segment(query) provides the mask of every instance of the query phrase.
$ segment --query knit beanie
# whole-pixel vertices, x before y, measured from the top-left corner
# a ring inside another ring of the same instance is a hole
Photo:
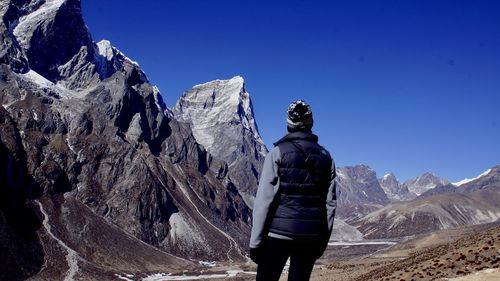
[[[310,105],[302,100],[297,100],[288,106],[288,111],[287,124],[289,131],[310,131],[313,125],[313,119]]]

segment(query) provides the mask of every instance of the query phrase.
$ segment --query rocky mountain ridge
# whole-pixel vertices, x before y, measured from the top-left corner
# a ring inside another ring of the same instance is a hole
[[[8,125],[14,136],[2,144],[15,143],[15,147],[2,150],[2,158],[9,163],[3,173],[8,181],[15,183],[14,171],[24,171],[32,180],[19,187],[26,190],[18,200],[41,203],[30,205],[29,209],[38,214],[39,230],[33,233],[37,238],[33,241],[44,241],[39,258],[50,259],[51,252],[45,247],[49,242],[41,238],[51,233],[42,220],[56,215],[64,209],[65,203],[72,200],[87,207],[97,217],[120,228],[113,230],[123,233],[115,237],[130,237],[148,243],[165,252],[192,259],[221,260],[245,260],[242,249],[246,248],[250,224],[250,210],[238,191],[238,187],[228,176],[227,163],[215,158],[196,142],[189,127],[164,113],[168,111],[157,88],[152,85],[138,64],[129,59],[107,41],[94,43],[82,19],[80,0],[16,1],[1,1],[0,12],[1,53],[0,101],[3,114],[2,125]],[[71,245],[78,236],[53,234],[67,245]],[[10,207],[2,202],[0,215],[3,221]],[[64,201],[47,209],[54,196]],[[22,155],[23,162],[11,162],[17,154]],[[81,225],[76,225],[69,233],[79,233]],[[15,224],[16,220],[6,218],[6,223]],[[10,184],[0,188],[7,193]],[[92,244],[97,248],[104,245]]]
[[[500,199],[500,166],[496,166],[486,173],[479,177],[458,187],[453,185],[441,185],[424,193],[412,201],[392,203],[351,223],[361,231],[366,238],[396,238],[431,232],[437,230],[468,225],[482,224],[497,221],[500,217],[500,207],[497,203]]]

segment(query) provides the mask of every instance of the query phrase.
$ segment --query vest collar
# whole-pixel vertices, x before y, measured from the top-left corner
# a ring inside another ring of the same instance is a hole
[[[280,144],[281,143],[296,140],[302,140],[311,141],[317,143],[318,141],[318,136],[310,132],[296,131],[298,132],[295,132],[289,133],[282,138],[273,144],[276,146]]]

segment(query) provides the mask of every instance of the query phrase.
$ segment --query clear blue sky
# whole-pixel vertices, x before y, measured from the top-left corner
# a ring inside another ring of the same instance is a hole
[[[138,61],[152,82],[159,87],[168,106],[173,106],[182,93],[194,85],[216,79],[226,79],[242,74],[252,98],[260,132],[268,146],[286,132],[285,114],[287,105],[295,99],[301,98],[311,103],[316,124],[314,130],[320,137],[320,142],[332,152],[339,166],[365,163],[375,169],[379,177],[392,170],[401,181],[429,171],[453,181],[475,176],[500,162],[500,1],[424,1],[351,1],[229,1],[173,0],[169,1],[83,0],[84,17],[95,41],[106,39],[132,59]]]

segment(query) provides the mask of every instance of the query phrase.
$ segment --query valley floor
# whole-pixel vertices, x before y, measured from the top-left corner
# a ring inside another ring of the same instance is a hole
[[[445,281],[479,281],[500,280],[500,222],[490,224],[439,231],[431,234],[418,236],[402,241],[398,244],[377,242],[378,243],[337,243],[330,246],[323,258],[319,260],[311,277],[311,281],[367,281],[374,280],[389,281],[393,280],[402,281],[419,280],[428,281],[432,280]],[[223,273],[230,267],[216,267],[208,270],[212,275],[200,276],[197,280],[255,280],[255,275],[246,273],[230,272]],[[247,263],[244,267],[246,271],[255,271],[255,267]],[[285,271],[281,277],[280,281],[286,281],[288,276]],[[176,279],[168,278],[150,279],[155,281]],[[188,278],[178,280],[196,280],[185,276]],[[221,273],[226,275],[214,276]]]

